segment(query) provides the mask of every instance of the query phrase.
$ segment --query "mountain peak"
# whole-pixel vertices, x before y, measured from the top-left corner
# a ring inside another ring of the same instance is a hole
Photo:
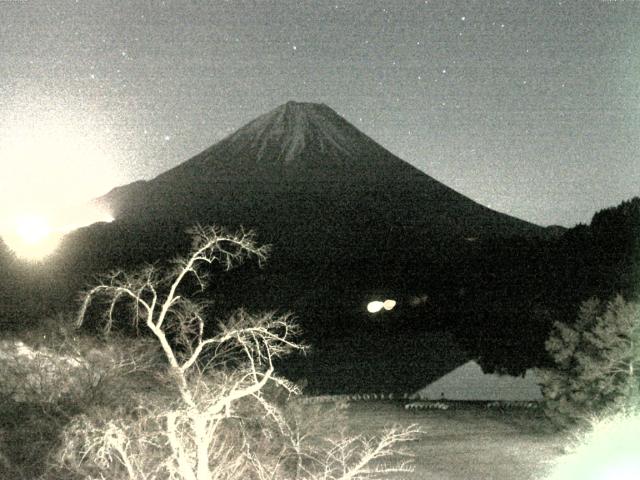
[[[259,117],[245,126],[241,130],[254,124],[259,125],[263,124],[262,120],[272,124],[286,123],[290,126],[304,127],[306,128],[320,124],[339,124],[340,126],[349,125],[339,114],[325,104],[321,103],[301,102],[290,100],[267,113]]]
[[[323,103],[305,102],[301,102],[290,100],[283,104],[277,108],[293,108],[306,109],[329,108]]]
[[[363,133],[325,104],[288,101],[248,123],[221,141],[180,165],[160,175],[156,180],[179,179],[186,183],[229,184],[234,182],[263,184],[286,183],[304,184],[313,188],[320,188],[328,182],[365,183],[385,181],[399,177],[406,179],[424,175],[413,167],[394,156]]]
[[[373,142],[325,104],[288,101],[246,125],[223,141],[226,144],[250,148],[252,161],[257,165],[283,165],[304,164],[308,167],[322,158],[326,161],[332,158],[353,158],[365,142],[368,150]],[[244,156],[234,148],[235,158]]]
[[[328,117],[334,117],[341,118],[340,115],[324,103],[300,102],[291,100],[273,110],[276,111],[282,111],[286,114],[293,115],[325,115]]]

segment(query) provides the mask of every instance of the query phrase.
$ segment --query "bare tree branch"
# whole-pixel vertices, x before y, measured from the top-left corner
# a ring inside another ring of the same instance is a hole
[[[78,317],[78,326],[83,323],[94,300],[100,299],[106,302],[104,333],[109,334],[123,310],[120,306],[131,306],[131,322],[137,331],[140,322],[157,339],[168,365],[165,378],[176,394],[175,405],[146,405],[142,423],[85,424],[90,431],[82,437],[79,426],[74,435],[85,439],[82,456],[75,464],[80,465],[91,455],[95,466],[117,465],[120,474],[135,480],[166,478],[170,480],[229,480],[242,477],[273,480],[291,478],[291,456],[295,459],[295,477],[311,480],[346,480],[383,478],[385,473],[409,471],[406,464],[371,467],[370,465],[399,452],[394,445],[415,437],[417,429],[389,430],[377,441],[360,437],[348,437],[331,444],[324,450],[306,443],[312,438],[290,427],[283,412],[264,395],[266,384],[275,384],[290,394],[300,392],[296,386],[275,374],[274,359],[304,348],[298,341],[299,330],[289,314],[265,313],[254,316],[241,308],[217,326],[217,334],[205,339],[208,305],[206,301],[189,296],[184,281],[190,276],[201,291],[208,287],[211,265],[217,264],[227,271],[250,256],[261,264],[265,259],[269,248],[257,245],[253,232],[243,230],[232,235],[220,228],[196,226],[189,231],[193,239],[191,251],[186,257],[174,260],[170,269],[151,265],[133,273],[113,272],[84,294]],[[242,417],[242,406],[248,403],[258,406],[276,433],[287,440],[268,456],[260,455],[252,445]],[[233,424],[237,426],[236,444],[228,443],[225,434]]]

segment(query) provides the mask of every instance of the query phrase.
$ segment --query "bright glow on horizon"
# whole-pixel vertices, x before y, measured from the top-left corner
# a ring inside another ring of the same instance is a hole
[[[72,230],[100,221],[113,221],[112,215],[90,204],[90,200],[104,194],[122,181],[109,152],[113,148],[107,140],[105,127],[95,122],[94,112],[62,102],[55,103],[54,98],[31,98],[28,105],[14,105],[0,122],[0,234],[5,242],[19,257],[29,259],[42,259],[55,250],[64,235]]]
[[[26,243],[30,245],[34,245],[40,243],[47,237],[53,233],[48,221],[44,217],[32,215],[26,215],[16,218],[16,227],[15,229],[18,236]]]
[[[0,121],[0,219],[14,217],[21,212],[36,212],[48,217],[52,212],[83,204],[103,194],[125,180],[115,167],[114,156],[117,150],[112,141],[108,141],[104,126],[93,121],[91,111],[85,111],[70,105],[57,105],[49,98],[34,99],[26,106],[14,105]]]
[[[6,210],[8,201],[15,206],[32,209],[40,207],[64,206],[85,202],[106,192],[119,183],[118,175],[114,172],[106,153],[91,140],[70,129],[52,126],[43,126],[41,130],[16,129],[12,132],[4,132],[0,140],[0,155],[2,170],[0,177],[0,194],[2,202],[1,209]]]
[[[54,224],[51,217],[40,214],[28,213],[18,214],[9,219],[5,219],[0,225],[0,235],[2,239],[18,258],[33,261],[40,261],[54,252],[61,242],[64,235],[78,228],[98,222],[110,222],[114,220],[111,214],[94,209],[85,208],[66,211],[66,220],[58,216]]]
[[[87,204],[66,209],[57,215],[55,222],[58,230],[65,234],[88,225],[99,222],[105,222],[109,223],[115,220],[112,214],[106,210]]]
[[[40,260],[49,255],[55,250],[61,241],[62,235],[55,231],[46,217],[34,214],[20,214],[4,224],[2,230],[2,238],[9,248],[20,258],[30,260]]]

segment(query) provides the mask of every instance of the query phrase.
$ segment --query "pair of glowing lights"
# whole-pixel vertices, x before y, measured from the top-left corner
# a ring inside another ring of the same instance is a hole
[[[388,311],[392,310],[396,305],[396,300],[388,299],[384,301],[373,301],[368,303],[367,308],[368,313],[377,313],[383,310]]]

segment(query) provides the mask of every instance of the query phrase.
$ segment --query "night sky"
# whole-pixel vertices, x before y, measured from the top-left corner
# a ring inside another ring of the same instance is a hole
[[[484,205],[541,225],[587,223],[595,211],[640,194],[640,1],[392,1],[359,0],[349,1],[134,1],[0,0],[0,201],[6,210],[24,202],[67,201],[100,194],[117,184],[152,177],[189,158],[257,116],[289,100],[325,103],[389,150],[440,181]]]

